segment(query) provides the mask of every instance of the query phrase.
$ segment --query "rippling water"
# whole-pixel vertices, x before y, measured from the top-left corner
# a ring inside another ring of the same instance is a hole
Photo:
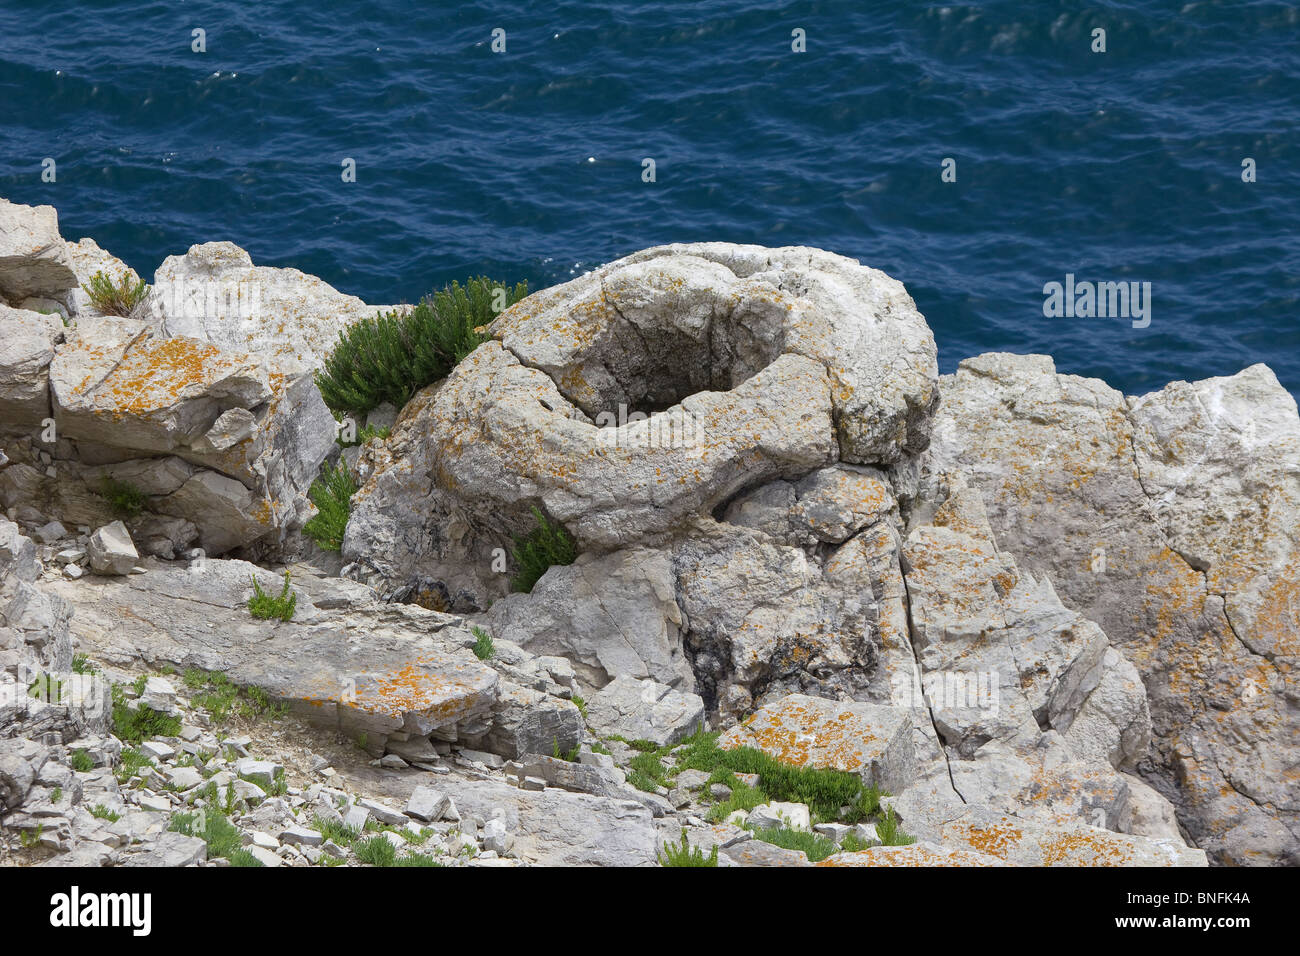
[[[371,302],[408,301],[451,279],[482,272],[548,285],[651,243],[703,239],[818,246],[861,259],[902,279],[935,330],[945,372],[964,356],[991,349],[1050,352],[1064,371],[1100,376],[1130,393],[1269,361],[1287,388],[1300,392],[1300,167],[1300,12],[1290,3],[984,3],[977,5],[839,2],[583,3],[412,2],[0,0],[0,196],[58,207],[65,237],[91,236],[145,275],[191,243],[230,238],[262,264],[297,266]],[[1151,326],[1139,330],[1124,318],[1044,318],[1043,285],[1069,273],[1081,279],[1152,282]],[[41,182],[43,158],[57,160],[57,183]],[[1106,29],[1106,53],[1090,52],[1093,28]],[[941,161],[956,159],[957,182],[941,183]],[[356,159],[357,182],[341,182],[341,161]],[[206,30],[207,53],[191,52],[193,29]],[[807,53],[791,52],[792,30],[806,31]],[[1256,161],[1258,182],[1242,182],[1243,158]],[[506,53],[492,53],[493,29],[505,29]],[[655,159],[657,182],[642,182],[644,158]]]

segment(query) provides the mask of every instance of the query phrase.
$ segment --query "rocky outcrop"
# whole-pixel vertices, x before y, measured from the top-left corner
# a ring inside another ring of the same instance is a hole
[[[1141,775],[1176,804],[1181,825],[1217,861],[1244,864],[1300,861],[1293,775],[1297,757],[1296,657],[1300,620],[1300,552],[1296,517],[1300,494],[1300,426],[1295,403],[1265,366],[1254,366],[1234,376],[1191,384],[1178,382],[1147,396],[1129,399],[1097,380],[1059,374],[1048,357],[993,354],[967,360],[941,384],[944,398],[925,466],[934,471],[961,471],[981,490],[997,540],[1033,573],[1050,579],[1064,602],[1098,624],[1135,667],[1146,689],[1153,728],[1152,747],[1136,759]],[[1113,706],[1098,700],[1096,718],[1113,721]]]
[[[248,547],[252,554],[293,550],[297,531],[313,511],[306,492],[335,443],[336,425],[311,378],[343,328],[374,310],[297,270],[254,267],[247,253],[230,243],[209,243],[164,261],[146,298],[129,317],[101,314],[82,287],[97,273],[138,281],[139,275],[90,240],[63,242],[53,208],[0,205],[0,446],[7,461],[0,469],[0,505],[77,525],[100,527],[116,517],[128,518],[129,530],[166,557],[198,546],[211,555]],[[142,497],[143,514],[124,513],[104,495],[105,482],[132,486]]]
[[[704,244],[655,248],[615,262],[570,283],[530,296],[502,314],[491,326],[492,337],[444,380],[406,407],[383,459],[375,462],[348,528],[343,553],[391,585],[422,578],[438,581],[453,599],[482,607],[505,590],[505,578],[493,572],[493,552],[531,524],[530,507],[539,507],[570,530],[583,550],[608,551],[674,536],[696,518],[727,504],[736,494],[768,480],[798,478],[837,461],[889,464],[926,447],[937,378],[933,338],[900,283],[850,260],[814,250]],[[417,528],[409,520],[412,507],[421,518]]]

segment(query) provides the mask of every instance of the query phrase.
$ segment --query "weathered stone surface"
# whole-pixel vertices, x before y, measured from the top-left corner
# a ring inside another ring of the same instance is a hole
[[[676,743],[702,727],[704,720],[704,707],[702,699],[694,694],[681,692],[651,680],[640,680],[630,677],[619,677],[593,695],[587,705],[587,723],[599,734],[605,736],[618,735],[630,740],[650,740],[660,747]]]
[[[61,299],[78,283],[68,254],[58,230],[57,211],[51,206],[28,207],[0,199],[0,296],[15,305],[30,297]]]
[[[255,267],[248,253],[231,242],[214,242],[191,246],[185,255],[168,257],[156,271],[150,301],[166,335],[201,340],[224,351],[262,355],[280,372],[291,375],[319,368],[336,343],[340,332],[358,319],[375,316],[377,310],[353,296],[342,294],[320,279],[291,268]]]
[[[654,248],[522,301],[492,324],[493,340],[478,349],[443,382],[407,406],[358,498],[344,547],[345,556],[391,583],[427,579],[479,606],[504,589],[504,581],[489,575],[493,549],[532,526],[530,507],[539,505],[574,535],[581,549],[611,550],[670,533],[764,479],[796,479],[837,460],[892,462],[924,447],[936,394],[933,343],[927,328],[899,283],[849,260],[806,249],[766,249],[717,244]],[[432,537],[409,526],[411,501],[441,527]]]
[[[694,677],[682,649],[681,628],[683,617],[675,599],[675,581],[671,562],[664,552],[635,548],[602,555],[583,553],[573,565],[552,567],[528,594],[513,594],[494,602],[486,617],[488,630],[495,636],[514,642],[536,654],[561,655],[572,661],[583,684],[598,688],[617,677],[648,678],[689,691],[694,688]]]
[[[106,480],[133,484],[145,495],[146,521],[159,514],[193,524],[206,552],[214,554],[264,538],[274,544],[300,526],[312,510],[304,495],[334,440],[334,422],[309,376],[286,377],[255,355],[222,351],[197,339],[159,337],[141,320],[106,317],[70,328],[49,365],[50,392],[60,441],[50,449],[34,444],[30,434],[11,438],[8,455],[15,462],[0,472],[0,502],[43,501],[47,512],[69,524],[101,524],[113,516],[101,489]]]
[[[914,772],[911,719],[908,710],[884,705],[834,701],[793,694],[778,702],[761,708],[749,719],[723,733],[718,745],[725,750],[747,745],[759,749],[782,762],[801,767],[825,767],[859,774],[869,783],[891,792],[902,791]]]
[[[494,721],[525,721],[534,711],[519,716],[499,700],[500,677],[461,646],[473,642],[467,633],[450,642],[438,638],[437,631],[452,628],[454,619],[410,606],[376,604],[366,590],[347,582],[342,585],[359,591],[345,607],[325,611],[312,604],[311,595],[334,585],[304,576],[291,584],[298,592],[296,617],[287,623],[253,620],[243,605],[252,592],[252,575],[258,574],[265,590],[276,589],[269,575],[249,563],[210,559],[198,567],[154,566],[146,573],[123,579],[98,579],[92,588],[85,583],[60,582],[52,587],[69,598],[79,609],[74,621],[79,642],[105,660],[131,660],[224,672],[236,684],[257,686],[311,718],[329,723],[352,735],[381,735],[418,724],[423,733],[481,723],[485,731]],[[576,729],[559,735],[576,743]]]
[[[1300,499],[1300,423],[1294,402],[1265,366],[1253,366],[1234,376],[1172,385],[1151,395],[1128,399],[1099,381],[1058,374],[1048,357],[990,354],[964,361],[955,376],[945,378],[927,469],[963,472],[981,490],[999,541],[1034,575],[1049,575],[1065,603],[1097,622],[1137,669],[1147,690],[1154,744],[1138,768],[1175,805],[1185,830],[1218,861],[1244,864],[1297,862],[1300,852],[1292,775],[1300,733],[1291,685],[1294,679],[1300,604],[1290,599],[1300,582],[1296,516]]]
[[[69,241],[64,244],[71,264],[76,276],[75,283],[67,297],[67,303],[70,307],[71,316],[78,321],[93,321],[103,316],[92,302],[84,287],[90,283],[95,274],[101,272],[115,285],[125,279],[133,284],[140,282],[142,277],[134,270],[102,248],[93,239],[85,238],[75,243]]]
[[[994,867],[1007,865],[1003,860],[991,855],[964,849],[937,845],[927,842],[920,842],[912,845],[902,846],[876,846],[863,851],[837,853],[813,865],[825,867]]]
[[[60,316],[10,308],[0,302],[0,427],[38,425],[50,416],[50,402],[48,388],[48,368],[54,356],[56,344],[63,339],[64,329]]]
[[[87,555],[91,568],[99,574],[120,575],[129,574],[139,561],[139,555],[124,524],[119,520],[98,529],[87,541]]]

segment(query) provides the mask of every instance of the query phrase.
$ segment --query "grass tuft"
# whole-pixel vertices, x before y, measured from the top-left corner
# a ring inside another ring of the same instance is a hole
[[[527,535],[516,539],[512,557],[518,570],[510,583],[513,591],[529,593],[540,578],[552,565],[571,565],[577,557],[576,544],[562,525],[550,523],[538,508],[534,507],[532,511],[538,526]]]
[[[470,631],[476,638],[476,642],[473,647],[473,651],[480,660],[487,660],[494,656],[495,652],[493,640],[490,634],[480,626],[475,625]]]
[[[656,851],[656,858],[662,867],[718,867],[718,847],[714,845],[707,857],[700,848],[691,846],[688,841],[685,829],[682,829],[680,844],[665,842],[660,849]]]
[[[143,279],[133,283],[128,272],[121,273],[116,283],[102,271],[98,271],[81,287],[89,297],[93,306],[102,314],[129,317],[144,300],[149,292],[147,284]]]
[[[274,618],[284,621],[292,620],[296,607],[296,593],[290,591],[290,573],[287,569],[284,574],[284,581],[281,593],[276,597],[263,592],[255,576],[252,579],[255,594],[248,600],[249,611],[254,618],[265,620]]]
[[[126,519],[138,516],[145,508],[147,500],[143,491],[130,482],[111,478],[105,474],[100,483],[100,495],[106,500],[112,513],[119,518]]]
[[[317,509],[317,513],[303,525],[303,532],[323,550],[340,551],[351,510],[351,500],[358,488],[355,478],[341,461],[336,468],[331,468],[327,465],[322,468],[320,475],[311,485],[308,496]]]

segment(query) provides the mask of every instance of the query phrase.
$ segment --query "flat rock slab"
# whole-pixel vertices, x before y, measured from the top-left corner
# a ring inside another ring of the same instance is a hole
[[[965,849],[948,847],[923,842],[905,846],[880,846],[857,852],[847,852],[835,854],[814,865],[823,867],[999,867],[1008,865],[1005,861],[994,856]]]
[[[61,582],[55,587],[74,604],[77,637],[95,657],[112,662],[142,661],[225,673],[235,684],[260,687],[305,716],[352,733],[386,733],[416,724],[422,732],[451,727],[461,721],[487,719],[496,701],[500,677],[455,641],[442,642],[435,635],[453,619],[409,605],[376,604],[326,611],[300,599],[302,621],[262,621],[252,618],[245,605],[254,573],[265,587],[272,575],[243,562],[208,559],[195,569],[150,562],[148,572],[128,578]],[[311,591],[294,579],[290,588]]]
[[[869,783],[894,794],[905,788],[913,773],[912,725],[909,712],[903,708],[856,702],[840,702],[794,694],[759,709],[749,719],[725,732],[718,741],[722,750],[747,746],[759,749],[780,761],[798,767],[831,768],[859,774]]]

